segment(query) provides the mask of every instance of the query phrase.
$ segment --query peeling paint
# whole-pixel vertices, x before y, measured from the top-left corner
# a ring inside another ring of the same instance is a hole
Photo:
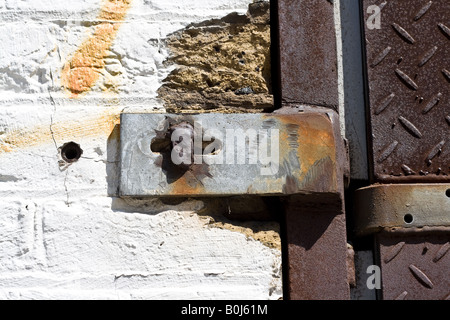
[[[154,214],[164,212],[175,209],[182,211],[190,212],[190,216],[195,216],[202,221],[204,227],[211,228],[216,228],[240,233],[244,235],[249,239],[252,239],[261,243],[267,247],[274,249],[281,250],[280,224],[276,220],[276,212],[266,212],[261,208],[262,204],[258,201],[247,201],[243,198],[240,203],[249,210],[255,212],[259,219],[248,219],[249,215],[245,213],[230,212],[236,208],[227,207],[227,199],[213,198],[196,199],[194,198],[160,198],[146,199],[126,198],[124,199],[116,198],[114,207],[123,211],[140,212],[150,214]],[[263,210],[261,213],[257,211]]]
[[[278,220],[281,218],[278,214],[277,209],[281,205],[278,202],[270,204],[270,200],[265,201],[266,198],[248,197],[250,198],[236,198],[232,199],[222,198],[208,198],[202,199],[202,206],[197,208],[196,212],[201,220],[202,219],[207,227],[227,230],[240,233],[244,235],[249,239],[255,240],[270,248],[274,249],[281,250],[280,224]]]
[[[273,108],[270,65],[270,25],[269,2],[259,1],[249,5],[247,15],[232,13],[220,19],[213,19],[190,25],[184,29],[171,35],[167,42],[172,54],[168,62],[176,65],[175,70],[165,79],[162,87],[158,90],[159,96],[165,103],[166,109],[170,112],[179,112],[183,110],[218,110],[222,112],[232,109],[244,111],[250,109],[260,111]]]
[[[281,250],[281,240],[280,236],[279,223],[275,222],[244,222],[236,223],[235,221],[225,222],[221,221],[216,223],[211,216],[211,222],[209,226],[241,233],[248,237],[260,242],[266,246],[273,249]]]

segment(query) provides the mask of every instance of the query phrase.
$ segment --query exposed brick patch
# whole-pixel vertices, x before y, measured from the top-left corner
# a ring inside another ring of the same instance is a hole
[[[273,107],[273,98],[271,90],[270,49],[270,25],[269,2],[261,1],[250,4],[246,15],[232,13],[220,19],[213,19],[190,25],[170,36],[167,41],[172,54],[168,62],[177,66],[164,81],[158,92],[169,112],[177,112],[185,110],[212,110],[224,112],[230,112],[243,110],[259,112]]]

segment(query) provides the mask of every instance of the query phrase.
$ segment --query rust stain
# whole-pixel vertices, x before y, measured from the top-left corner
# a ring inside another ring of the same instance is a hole
[[[205,190],[201,182],[196,179],[190,171],[187,171],[185,175],[184,175],[179,179],[171,185],[171,189],[170,194],[173,195],[195,195],[204,194]]]
[[[94,117],[75,120],[71,120],[54,123],[50,131],[48,126],[38,126],[29,131],[16,130],[7,133],[1,137],[0,144],[0,154],[15,151],[16,149],[20,149],[37,146],[52,141],[52,135],[59,142],[72,139],[78,139],[81,137],[105,135],[109,136],[115,126],[120,123],[120,116],[118,112],[111,112]]]
[[[112,44],[120,27],[120,23],[125,17],[128,10],[131,6],[132,0],[104,0],[98,18],[100,20],[108,20],[96,26],[93,35],[83,42],[67,63],[63,66],[61,78],[63,87],[69,92],[71,97],[74,98],[83,93],[91,89],[98,79],[101,71],[105,65],[104,59],[108,50]]]
[[[334,163],[336,162],[335,141],[332,126],[329,120],[324,115],[303,115],[301,119],[295,121],[296,125],[298,143],[297,153],[301,166],[301,176],[298,178],[301,179],[314,167],[318,160],[329,158]],[[289,142],[292,137],[287,130],[280,130],[280,140],[283,145],[289,146]],[[293,123],[292,115],[278,115],[277,117],[284,125],[288,126]],[[282,158],[286,156],[290,148],[286,147],[280,150],[280,155]],[[335,171],[329,173],[335,175]]]

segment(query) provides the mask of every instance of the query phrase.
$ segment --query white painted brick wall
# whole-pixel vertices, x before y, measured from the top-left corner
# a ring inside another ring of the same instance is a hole
[[[147,109],[163,108],[156,98],[156,91],[172,67],[163,64],[168,54],[164,44],[165,36],[191,23],[223,16],[234,11],[245,13],[250,0],[134,0],[111,48],[106,69],[115,74],[116,92],[107,92],[97,83],[90,92],[72,99],[61,88],[61,69],[76,49],[93,31],[102,0],[0,0],[0,299],[179,299],[234,298],[249,299],[278,299],[281,295],[281,252],[237,232],[211,227],[208,219],[197,214],[203,205],[200,201],[192,201],[176,206],[168,206],[155,201],[134,206],[107,195],[114,190],[114,163],[117,159],[114,149],[114,139],[108,139],[114,126],[112,121],[124,108],[135,107]],[[57,148],[69,140],[79,143],[84,151],[82,158],[63,172],[59,170]]]

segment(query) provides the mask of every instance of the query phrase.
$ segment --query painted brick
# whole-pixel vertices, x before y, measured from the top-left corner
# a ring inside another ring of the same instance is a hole
[[[94,35],[97,27],[102,24],[99,14],[103,1],[95,0],[64,2],[53,0],[8,1],[0,1],[0,111],[0,299],[219,299],[277,299],[281,297],[281,251],[277,247],[251,237],[245,224],[230,222],[234,227],[214,227],[213,217],[200,214],[205,205],[202,201],[190,201],[175,205],[167,205],[158,200],[127,202],[114,197],[117,178],[118,116],[123,109],[163,110],[163,103],[156,97],[163,80],[175,66],[166,63],[169,53],[166,43],[167,36],[193,23],[222,17],[234,11],[244,15],[251,0],[190,1],[186,0],[134,0],[104,57],[104,65],[92,89],[73,98],[62,86],[62,69],[82,43]],[[70,140],[79,143],[84,153],[79,161],[68,166],[59,166],[58,148]]]

